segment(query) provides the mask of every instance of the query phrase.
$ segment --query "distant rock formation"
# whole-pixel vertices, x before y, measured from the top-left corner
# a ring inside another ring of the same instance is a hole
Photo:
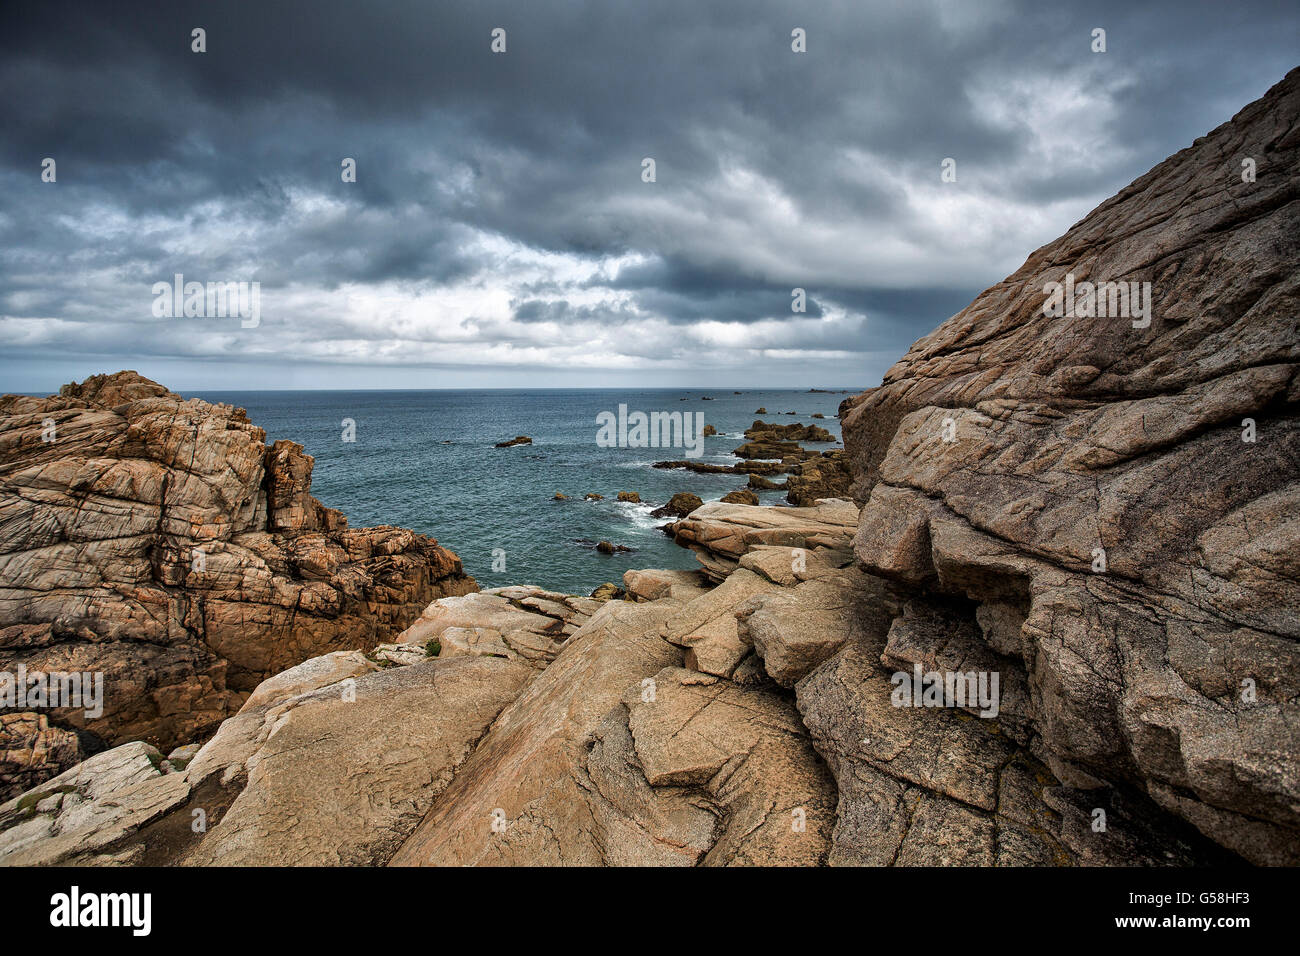
[[[652,467],[662,469],[681,469],[703,474],[756,474],[765,475],[786,473],[796,462],[792,457],[788,465],[781,461],[741,461],[734,465],[724,465],[693,460],[679,460],[655,462]]]
[[[1129,787],[1255,863],[1300,863],[1300,279],[1300,72],[1298,68],[1261,99],[1132,183],[909,350],[876,388],[842,404],[841,419],[863,511],[856,552],[867,569],[898,582],[927,607],[1013,666],[1026,688],[1025,715],[1036,752],[1061,779],[1082,788]],[[1047,284],[1073,282],[1149,282],[1151,315],[1094,317],[1085,300],[1074,317],[1046,318]],[[1256,181],[1242,182],[1243,159],[1254,160]],[[854,662],[838,664],[852,687]],[[846,774],[861,761],[844,753]]]
[[[103,672],[103,714],[88,719],[78,707],[45,711],[52,725],[86,732],[103,744],[139,739],[166,750],[212,730],[265,678],[308,658],[339,648],[368,648],[402,631],[433,598],[477,590],[455,555],[423,535],[395,527],[348,529],[345,517],[309,495],[313,461],[297,443],[282,440],[267,448],[264,431],[250,423],[244,410],[181,397],[131,371],[66,385],[57,397],[0,397],[0,670]],[[30,769],[14,780],[28,746],[6,746],[0,774],[7,791],[31,781]],[[28,747],[35,748],[52,733],[29,720]],[[68,764],[58,759],[43,774]]]
[[[819,442],[833,442],[835,437],[822,426],[794,423],[783,425],[755,420],[751,426],[745,430],[744,437],[752,441],[763,442],[798,442],[802,441]]]

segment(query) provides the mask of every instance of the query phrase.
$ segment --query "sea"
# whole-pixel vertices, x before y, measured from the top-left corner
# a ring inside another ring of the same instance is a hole
[[[604,582],[620,584],[624,571],[633,568],[695,568],[694,556],[659,530],[670,519],[650,515],[677,492],[692,492],[708,503],[747,485],[746,475],[714,475],[652,468],[654,461],[687,459],[685,449],[613,447],[598,441],[601,413],[664,412],[703,413],[703,422],[719,432],[704,439],[702,462],[737,463],[732,451],[744,441],[743,431],[755,421],[822,425],[839,440],[838,403],[861,389],[805,390],[754,390],[501,389],[495,390],[207,391],[184,394],[246,408],[252,422],[266,430],[268,443],[284,438],[299,442],[315,460],[311,492],[324,504],[344,512],[352,528],[384,524],[415,529],[456,552],[482,588],[528,583],[564,593],[587,594]],[[783,491],[760,491],[761,504],[785,505]],[[497,449],[495,443],[527,434],[533,443]],[[606,555],[595,549],[600,540],[631,549]],[[617,502],[618,492],[637,492],[642,504]],[[843,446],[804,442],[806,448],[824,450]],[[602,494],[602,501],[583,500],[586,493]]]

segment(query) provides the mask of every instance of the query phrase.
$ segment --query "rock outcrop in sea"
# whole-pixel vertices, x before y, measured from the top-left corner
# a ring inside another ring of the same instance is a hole
[[[748,489],[765,490],[787,490],[786,501],[797,506],[812,506],[819,498],[849,497],[853,483],[853,475],[843,449],[819,451],[802,448],[800,441],[827,443],[836,441],[831,433],[821,426],[794,423],[783,425],[756,420],[744,433],[746,442],[734,449],[733,454],[741,460],[734,466],[685,460],[655,462],[655,468],[690,470],[699,473],[748,475]],[[785,483],[777,483],[764,475],[790,475]],[[724,498],[728,503],[742,499]]]
[[[1143,176],[915,346],[878,388],[846,401],[841,413],[855,495],[778,508],[715,502],[696,507],[668,530],[698,557],[698,570],[633,570],[589,599],[526,586],[435,598],[390,642],[317,656],[264,680],[186,763],[135,741],[96,755],[0,806],[0,864],[1167,865],[1300,863],[1300,508],[1300,340],[1295,323],[1300,297],[1300,70],[1232,120]],[[1069,273],[1079,282],[1152,282],[1152,320],[1045,316],[1043,287]],[[1241,157],[1256,159],[1258,181],[1240,182]],[[33,473],[28,498],[45,489]]]

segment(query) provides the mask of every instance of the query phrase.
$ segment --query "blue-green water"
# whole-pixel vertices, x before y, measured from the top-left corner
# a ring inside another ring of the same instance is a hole
[[[602,448],[596,443],[598,413],[617,410],[620,403],[645,412],[700,412],[721,434],[705,438],[703,462],[730,463],[759,406],[767,407],[766,422],[820,424],[839,438],[836,410],[846,394],[785,390],[776,391],[624,390],[588,390],[199,392],[196,397],[245,407],[252,421],[266,430],[268,443],[284,437],[302,443],[316,461],[311,492],[326,505],[343,511],[353,528],[386,523],[426,533],[457,553],[482,587],[529,583],[569,593],[587,593],[605,581],[618,582],[629,567],[696,568],[692,553],[673,544],[657,527],[670,519],[649,516],[676,492],[693,492],[707,502],[746,485],[745,475],[711,475],[651,468],[653,461],[688,457],[682,448]],[[631,552],[603,556],[592,547],[600,539],[635,549]],[[532,436],[534,444],[496,450],[492,445],[520,434]],[[784,504],[784,491],[758,492],[764,504]],[[616,502],[618,491],[639,492],[643,505]],[[355,420],[355,442],[343,442],[343,419]],[[494,548],[504,551],[505,570],[494,570]],[[601,502],[583,501],[588,491],[606,496]],[[557,490],[571,497],[566,501],[552,500]],[[804,443],[814,449],[837,447]]]

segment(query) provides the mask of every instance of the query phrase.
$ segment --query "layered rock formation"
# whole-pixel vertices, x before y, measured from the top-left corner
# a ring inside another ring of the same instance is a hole
[[[1034,751],[1063,779],[1084,788],[1121,787],[1141,792],[1228,848],[1259,863],[1300,863],[1300,541],[1300,269],[1300,71],[1294,71],[1264,98],[1138,179],[918,343],[886,374],[883,386],[845,402],[840,412],[863,513],[855,550],[866,568],[900,583],[919,600],[935,598],[1024,676]],[[1147,328],[1139,316],[1045,318],[1046,285],[1069,274],[1076,282],[1150,282],[1152,307]],[[1242,182],[1242,160],[1255,160],[1257,181]]]
[[[132,371],[65,386],[58,397],[0,397],[0,670],[103,672],[103,713],[92,717],[72,706],[43,713],[54,725],[84,731],[101,744],[140,739],[165,749],[212,731],[262,679],[310,657],[341,648],[368,648],[399,633],[436,597],[476,590],[457,557],[427,537],[399,528],[348,529],[345,518],[309,495],[313,459],[290,440],[266,446],[264,431],[251,423],[242,409],[182,398]],[[45,776],[68,763],[49,760],[48,731],[37,727],[34,713],[25,732],[6,724],[5,735],[26,742],[7,748],[0,777],[14,789],[31,783],[31,756],[41,749]]]

